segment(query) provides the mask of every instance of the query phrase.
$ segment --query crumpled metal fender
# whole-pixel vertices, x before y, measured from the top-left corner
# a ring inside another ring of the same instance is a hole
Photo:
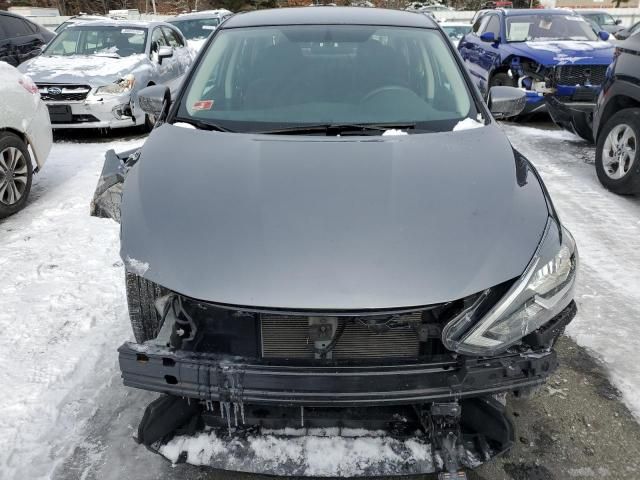
[[[138,160],[140,153],[140,149],[134,149],[117,154],[112,150],[108,150],[105,155],[105,160],[102,172],[99,178],[97,186],[90,204],[90,215],[99,218],[111,218],[120,224],[122,194],[124,181],[129,170]]]

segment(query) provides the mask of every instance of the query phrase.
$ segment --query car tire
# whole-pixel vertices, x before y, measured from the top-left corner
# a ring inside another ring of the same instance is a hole
[[[608,120],[598,137],[596,152],[596,172],[599,180],[606,188],[617,194],[628,195],[640,193],[640,147],[638,143],[640,139],[640,109],[636,108],[620,110]],[[624,162],[621,166],[620,158]]]
[[[139,343],[155,338],[159,332],[161,319],[155,307],[155,301],[159,298],[168,293],[168,291],[157,284],[144,278],[130,272],[126,272],[126,293],[130,320],[135,339]]]
[[[4,131],[0,133],[0,218],[5,218],[21,210],[26,204],[31,187],[33,174],[32,160],[25,142],[18,136],[10,132]]]
[[[148,133],[152,131],[154,127],[156,122],[156,118],[155,117],[148,114],[145,114],[145,121],[142,128],[145,133]]]

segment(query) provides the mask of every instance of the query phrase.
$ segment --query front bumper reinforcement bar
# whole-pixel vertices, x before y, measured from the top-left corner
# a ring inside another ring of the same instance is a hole
[[[558,361],[554,351],[544,351],[528,354],[509,354],[488,359],[479,358],[423,363],[375,366],[277,366],[201,353],[177,351],[148,344],[126,343],[119,348],[119,361],[125,386],[205,401],[239,402],[278,405],[340,406],[359,406],[421,403],[480,396],[529,388],[540,384],[558,367]]]

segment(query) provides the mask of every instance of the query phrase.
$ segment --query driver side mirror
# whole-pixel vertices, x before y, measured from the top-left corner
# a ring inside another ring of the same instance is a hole
[[[607,32],[603,30],[602,30],[598,32],[598,36],[601,40],[605,41],[609,40],[610,36],[611,35]]]
[[[158,59],[158,63],[162,65],[163,59],[172,57],[173,55],[173,49],[169,46],[160,46],[157,53]]]
[[[171,102],[170,91],[168,87],[161,85],[153,85],[141,89],[138,93],[138,100],[140,107],[144,112],[157,118],[161,118],[165,116],[169,109]]]
[[[616,25],[620,25],[622,22],[622,20],[620,19],[616,19],[615,22]]]
[[[496,38],[494,32],[485,32],[480,35],[481,42],[482,41],[488,43],[497,43],[499,40],[499,38]]]
[[[524,91],[516,87],[504,86],[494,86],[489,90],[488,105],[490,110],[495,118],[506,118],[516,116],[522,112],[526,105],[526,95]]]

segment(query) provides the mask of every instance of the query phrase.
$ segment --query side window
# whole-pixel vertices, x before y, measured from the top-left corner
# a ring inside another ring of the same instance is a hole
[[[500,18],[496,15],[491,15],[482,32],[483,33],[490,32],[494,33],[495,38],[500,38]]]
[[[157,52],[160,46],[169,46],[159,26],[153,30],[151,44],[151,53]]]
[[[472,30],[473,33],[478,34],[480,33],[480,28],[482,24],[486,18],[485,16],[480,16],[473,25]]]
[[[175,47],[180,47],[184,46],[183,42],[179,35],[178,35],[171,29],[167,27],[162,27],[162,29],[168,41],[170,46]]]
[[[3,15],[1,18],[3,29],[6,35],[10,38],[23,36],[30,35],[33,33],[29,27],[27,26],[26,22],[19,18],[7,15]]]

